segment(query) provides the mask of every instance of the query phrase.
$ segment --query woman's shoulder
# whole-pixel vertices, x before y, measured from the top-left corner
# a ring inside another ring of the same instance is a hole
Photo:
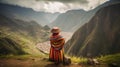
[[[58,38],[63,38],[63,36],[61,35],[59,35]]]

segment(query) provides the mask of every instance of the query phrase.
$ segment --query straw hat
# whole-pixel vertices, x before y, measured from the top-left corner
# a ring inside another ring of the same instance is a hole
[[[53,33],[60,33],[60,29],[57,27],[53,27],[51,31]]]

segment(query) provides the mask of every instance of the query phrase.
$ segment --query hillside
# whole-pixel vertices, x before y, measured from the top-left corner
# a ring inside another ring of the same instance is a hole
[[[65,50],[67,54],[78,56],[91,56],[93,57],[103,55],[111,54],[120,53],[120,25],[120,18],[119,14],[120,16],[120,11],[119,6],[120,8],[120,3],[116,3],[118,4],[113,4],[106,7],[102,8],[99,10],[97,12],[93,18],[87,23],[85,24],[74,33],[72,37],[68,42],[65,47]]]
[[[16,54],[14,55],[19,54],[32,54],[39,55],[41,52],[36,48],[35,44],[39,42],[43,42],[48,40],[49,29],[46,29],[46,27],[43,27],[39,25],[39,24],[34,21],[27,22],[19,19],[9,18],[5,16],[1,15],[0,16],[0,44],[1,46],[0,51],[1,49],[0,54]]]
[[[37,23],[34,21],[27,22],[19,19],[9,18],[5,16],[1,15],[0,16],[0,21],[1,19],[0,24],[0,28],[3,30],[6,30],[7,33],[8,32],[11,31],[9,32],[14,32],[22,34],[26,36],[27,35],[28,35],[35,38],[37,42],[38,41],[41,41],[39,40],[41,37],[45,37],[41,39],[45,39],[45,38],[48,33],[44,33],[48,31],[49,30],[45,30],[45,28],[41,26]],[[9,29],[7,30],[6,29]]]
[[[0,32],[0,44],[1,46],[0,51],[0,55],[3,54],[4,55],[9,54],[13,54],[17,55],[22,54],[26,54],[22,49],[19,43],[18,43],[5,34],[4,34]]]

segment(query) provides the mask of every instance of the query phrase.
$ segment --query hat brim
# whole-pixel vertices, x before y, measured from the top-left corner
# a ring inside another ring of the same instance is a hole
[[[51,33],[60,33],[60,30],[56,29],[58,30],[53,29],[52,31],[51,29]]]

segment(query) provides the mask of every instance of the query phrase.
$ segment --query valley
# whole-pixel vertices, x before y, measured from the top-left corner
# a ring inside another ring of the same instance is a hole
[[[41,11],[36,11],[31,8],[23,7],[19,5],[14,5],[6,3],[4,3],[0,1],[0,48],[0,67],[95,67],[111,67],[115,66],[116,67],[120,67],[120,15],[120,1],[118,0],[110,0],[100,5],[95,8],[88,11],[86,11],[83,9],[79,9],[69,10],[63,13],[59,13],[59,12],[52,13]],[[64,53],[65,57],[71,59],[71,64],[68,65],[60,64],[57,65],[49,60],[49,55],[51,44],[50,46],[50,41],[51,31],[52,27],[56,27],[56,26],[60,28],[61,32],[60,33],[65,39],[64,49]],[[51,3],[45,2],[45,3],[46,5]],[[94,59],[99,63],[95,63]],[[60,2],[64,4],[61,0]]]

